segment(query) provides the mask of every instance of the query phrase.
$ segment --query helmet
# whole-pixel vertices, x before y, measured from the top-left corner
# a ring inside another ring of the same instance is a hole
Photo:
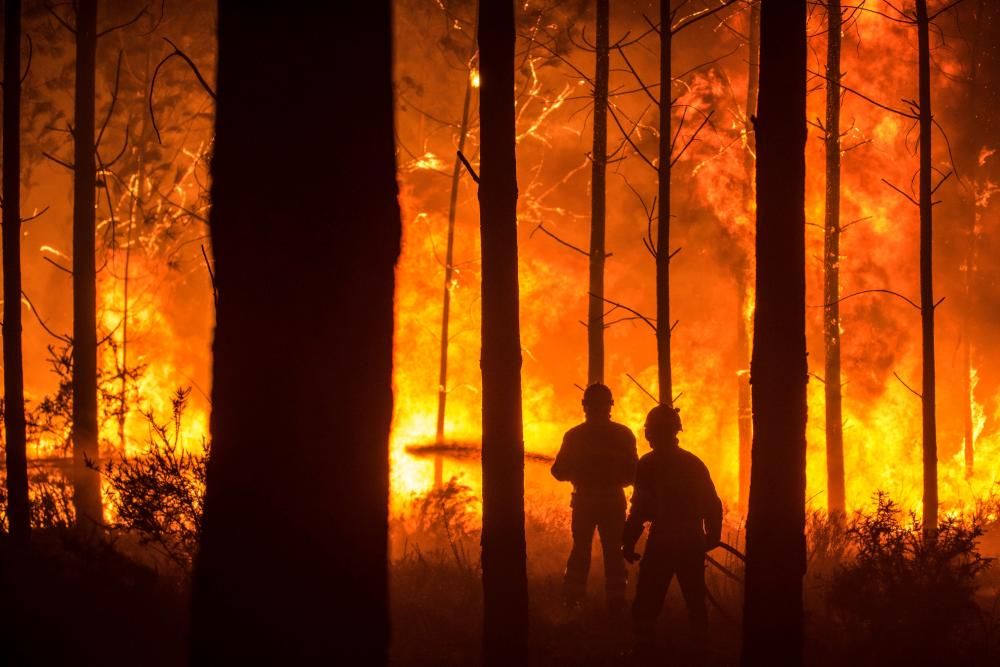
[[[646,420],[647,427],[653,425],[678,432],[683,430],[679,410],[665,404],[660,404],[653,408],[648,414]]]
[[[583,403],[603,403],[612,404],[614,403],[611,390],[605,385],[601,383],[593,383],[584,390],[583,399]]]

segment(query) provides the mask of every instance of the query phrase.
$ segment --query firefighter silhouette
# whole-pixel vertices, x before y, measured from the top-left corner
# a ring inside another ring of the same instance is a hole
[[[671,581],[676,575],[686,605],[696,645],[704,645],[707,620],[705,578],[705,553],[719,545],[722,525],[722,506],[706,465],[695,455],[679,447],[678,435],[682,428],[679,412],[668,405],[659,405],[649,412],[645,425],[645,435],[653,450],[639,459],[631,505],[623,536],[623,557],[632,564],[641,557],[634,549],[647,521],[652,524],[641,560],[632,616],[639,652],[649,651],[653,641],[655,625]]]
[[[573,545],[565,570],[564,593],[568,605],[577,606],[584,598],[590,565],[593,535],[596,528],[601,541],[606,582],[606,597],[610,609],[615,610],[623,609],[626,580],[626,570],[621,549],[626,505],[624,487],[633,484],[637,460],[636,439],[630,428],[611,420],[611,410],[614,403],[610,389],[597,382],[586,388],[582,403],[586,421],[567,431],[551,471],[556,480],[572,482],[572,531]]]

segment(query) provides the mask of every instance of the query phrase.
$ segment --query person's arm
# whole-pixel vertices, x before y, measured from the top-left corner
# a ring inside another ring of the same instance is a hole
[[[618,476],[618,480],[621,486],[624,487],[635,484],[636,474],[638,459],[636,441],[634,434],[628,428],[623,428],[622,446],[620,451]]]
[[[722,503],[715,488],[707,467],[704,467],[703,517],[706,535],[706,550],[711,550],[718,546],[721,541],[723,510]]]
[[[563,439],[561,447],[551,468],[551,473],[554,478],[559,481],[567,481],[572,482],[575,475],[575,448],[573,444],[573,440],[570,436],[570,432],[567,432]]]
[[[652,520],[655,507],[655,481],[652,477],[652,470],[648,460],[638,462],[636,471],[635,482],[629,514],[626,520],[623,535],[623,554],[628,562],[634,562],[638,557],[635,551],[635,546],[643,532],[645,522]]]

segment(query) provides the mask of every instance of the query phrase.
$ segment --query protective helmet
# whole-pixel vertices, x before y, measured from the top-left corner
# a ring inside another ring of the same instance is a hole
[[[683,430],[679,410],[665,404],[660,404],[653,408],[648,414],[646,420],[646,426],[654,425],[673,430],[679,432]]]
[[[584,391],[583,398],[583,403],[605,403],[612,404],[614,403],[611,390],[605,385],[601,383],[595,383],[588,386]]]

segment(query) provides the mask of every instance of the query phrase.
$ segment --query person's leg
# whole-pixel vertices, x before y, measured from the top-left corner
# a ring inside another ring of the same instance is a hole
[[[598,524],[598,530],[602,548],[604,568],[606,583],[606,597],[608,606],[611,611],[618,611],[624,609],[627,574],[625,563],[621,551],[625,519],[625,511],[623,503],[609,502],[602,509]]]
[[[655,630],[656,622],[662,609],[673,574],[670,562],[661,555],[649,552],[648,548],[640,563],[636,593],[632,608],[632,615],[637,651],[640,657],[648,657],[655,647]]]
[[[696,656],[704,653],[708,647],[707,625],[708,621],[706,604],[705,563],[704,554],[698,551],[679,559],[677,569],[677,577],[685,601],[691,628],[691,648]]]
[[[596,526],[596,522],[592,512],[584,503],[575,503],[573,508],[571,525],[573,544],[567,563],[564,580],[564,595],[568,604],[577,604],[584,598],[591,560],[591,554],[593,535]]]

